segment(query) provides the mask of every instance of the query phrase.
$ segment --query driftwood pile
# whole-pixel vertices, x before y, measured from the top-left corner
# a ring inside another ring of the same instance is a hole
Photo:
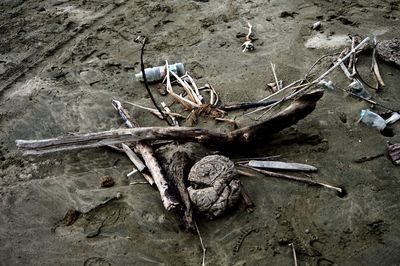
[[[258,102],[250,103],[241,103],[228,106],[220,105],[218,94],[211,85],[197,86],[194,79],[187,73],[181,77],[169,70],[167,61],[165,67],[165,78],[159,87],[185,108],[190,113],[186,118],[196,121],[199,114],[204,114],[211,118],[222,119],[227,111],[242,108],[257,108],[254,112],[278,108],[284,102],[291,102],[288,106],[258,123],[226,133],[221,133],[194,127],[179,127],[178,119],[186,116],[172,112],[165,104],[160,107],[156,102],[147,83],[144,69],[143,58],[145,39],[142,39],[141,67],[145,85],[156,108],[154,109],[131,103],[136,106],[147,109],[152,113],[169,122],[169,127],[141,127],[118,100],[113,100],[112,105],[124,121],[127,128],[93,133],[75,134],[50,139],[36,140],[17,140],[16,144],[25,154],[38,155],[54,152],[106,146],[125,153],[149,184],[158,188],[165,210],[175,212],[184,228],[192,232],[198,232],[195,220],[195,213],[213,218],[236,206],[240,206],[251,211],[253,203],[240,182],[238,175],[254,175],[254,171],[269,176],[293,180],[334,189],[340,194],[344,192],[342,188],[311,180],[307,178],[283,174],[275,171],[315,171],[316,167],[305,165],[273,161],[242,160],[235,163],[223,156],[211,156],[203,158],[193,165],[186,153],[179,151],[174,154],[166,170],[160,165],[152,146],[152,141],[169,140],[181,142],[195,142],[206,146],[225,150],[238,145],[247,145],[262,140],[266,140],[269,136],[295,124],[313,111],[318,101],[323,95],[323,90],[316,88],[331,72],[362,49],[369,39],[368,38],[358,44],[354,44],[351,50],[336,62],[331,68],[316,79],[311,81],[306,78],[294,82],[284,88],[282,80],[278,80],[275,70],[275,65],[271,64],[275,79],[274,93]],[[174,87],[178,85],[184,90],[179,94]],[[203,91],[209,93],[208,101],[202,94]],[[286,93],[277,101],[272,98]]]

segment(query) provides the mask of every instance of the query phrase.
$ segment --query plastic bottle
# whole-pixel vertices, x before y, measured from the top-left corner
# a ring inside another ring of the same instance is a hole
[[[371,97],[370,95],[363,85],[359,80],[355,79],[354,79],[352,83],[349,86],[351,93],[359,97],[366,99],[370,99]]]
[[[365,124],[376,128],[380,131],[381,131],[386,128],[386,123],[384,119],[379,115],[367,109],[361,111],[361,116],[359,121],[363,122]]]
[[[146,68],[145,71],[146,78],[148,82],[154,82],[162,80],[165,76],[166,74],[165,70],[165,66],[160,66],[158,67]],[[179,76],[181,76],[185,74],[185,69],[183,64],[181,63],[177,63],[175,64],[169,65],[169,70],[173,72]],[[142,72],[135,74],[136,79],[143,82],[144,80],[143,79]]]

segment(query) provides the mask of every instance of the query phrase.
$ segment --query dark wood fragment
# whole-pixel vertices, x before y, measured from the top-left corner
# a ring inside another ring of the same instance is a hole
[[[175,189],[179,196],[180,201],[183,208],[176,211],[178,217],[181,222],[182,226],[189,232],[196,233],[195,221],[193,217],[193,212],[191,203],[189,195],[187,189],[187,179],[192,163],[189,157],[186,152],[178,151],[173,154],[168,169],[168,176]]]

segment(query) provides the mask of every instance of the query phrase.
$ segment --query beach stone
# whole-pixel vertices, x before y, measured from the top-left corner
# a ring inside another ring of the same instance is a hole
[[[376,49],[378,55],[381,60],[391,63],[393,63],[398,67],[400,67],[400,40],[398,39],[394,39],[390,40],[386,40],[378,42]]]

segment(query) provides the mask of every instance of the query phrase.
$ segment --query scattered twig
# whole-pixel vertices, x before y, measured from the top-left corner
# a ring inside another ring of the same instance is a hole
[[[148,184],[146,182],[142,181],[133,181],[135,182],[130,182],[129,185],[143,184]]]
[[[315,61],[315,62],[309,69],[306,73],[304,77],[304,80],[308,80],[308,78],[311,72],[317,64],[321,62],[324,59],[328,57],[332,57],[341,54],[339,53],[334,53],[336,54],[332,54],[324,55]]]
[[[306,86],[310,84],[308,83],[292,87],[298,83],[301,83],[305,80],[301,79],[293,82],[280,90],[258,101],[258,102],[262,102],[266,101],[279,94],[291,88],[293,89],[297,89],[305,87]],[[258,108],[257,109],[247,113],[244,115],[249,115],[254,113],[260,111],[264,110],[272,106],[273,104],[270,105]],[[276,100],[274,104],[277,102]]]
[[[169,94],[179,102],[181,103],[186,110],[190,110],[190,111],[194,108],[199,107],[197,104],[191,101],[180,96],[173,91],[170,79],[170,72],[174,73],[173,72],[169,70],[168,62],[166,60],[166,75],[167,91]]]
[[[277,101],[264,101],[262,102],[245,102],[241,103],[224,105],[218,108],[222,109],[220,110],[229,111],[241,109],[248,109],[252,108],[269,106]]]
[[[352,75],[349,71],[347,67],[345,65],[343,61],[340,65],[339,65],[345,75],[349,80],[353,80],[353,76]],[[340,61],[342,56],[346,54],[348,49],[346,47],[346,49],[342,51],[343,52],[339,55],[338,59],[335,60],[335,62]],[[350,58],[352,58],[351,56]]]
[[[364,156],[358,159],[354,160],[355,163],[362,163],[373,160],[377,158],[383,157],[384,155],[384,153],[380,153],[375,155],[369,156]]]
[[[124,151],[128,157],[133,163],[136,167],[139,172],[143,172],[142,171],[147,168],[146,167],[142,161],[140,159],[129,147],[129,146],[123,143],[121,144]]]
[[[252,31],[252,25],[248,22],[247,24],[249,28],[248,34],[246,36],[245,42],[240,46],[243,47],[242,53],[243,52],[250,51],[254,50],[254,43],[253,45],[251,37]]]
[[[367,37],[359,44],[346,55],[335,63],[335,64],[324,73],[318,78],[313,81],[308,83],[302,88],[283,98],[274,104],[273,103],[270,107],[269,106],[267,111],[280,104],[281,103],[294,98],[304,92],[312,88],[327,76],[338,67],[346,60],[356,52],[364,47],[370,39],[371,38]],[[259,118],[263,116],[266,112],[264,112]]]
[[[351,96],[353,96],[357,98],[367,102],[373,105],[379,106],[391,112],[400,112],[395,110],[394,110],[391,108],[385,106],[377,102],[370,99],[365,98],[358,95],[354,93],[350,92],[349,92]]]
[[[206,253],[206,249],[204,245],[202,237],[197,224],[195,220],[194,222],[196,229],[200,242],[202,250],[202,266],[205,266],[205,259]]]
[[[290,242],[289,247],[291,247],[294,259],[294,265],[297,266],[298,266],[296,253],[295,248],[293,243],[291,243]]]
[[[275,82],[277,89],[278,92],[281,89],[280,84],[280,82],[277,77],[275,67],[277,66],[271,62],[270,64],[271,64],[272,71],[274,76]]]
[[[179,207],[179,203],[177,199],[171,195],[170,190],[169,184],[162,172],[162,170],[155,156],[153,149],[144,141],[139,141],[135,143],[135,150],[141,155],[150,174],[154,183],[158,189],[161,197],[162,202],[164,206],[167,211],[173,210]],[[119,111],[119,113],[124,120],[128,128],[139,128],[138,123],[130,116],[128,112],[124,109],[119,101],[113,100],[113,105],[115,109]],[[144,177],[147,179],[147,176]]]
[[[201,95],[199,90],[194,80],[191,76],[186,73],[186,75],[193,87],[197,96],[200,101],[199,105],[200,103],[201,105],[203,98],[203,96]]]
[[[376,58],[376,50],[377,40],[375,36],[373,41],[374,41],[372,58],[372,62],[371,71],[372,71],[377,82],[377,89],[380,89],[385,86],[385,84],[381,75],[380,72]]]
[[[175,126],[179,126],[179,122],[177,120],[174,116],[168,114],[168,115],[172,121],[173,125]],[[161,102],[161,104],[164,109],[166,113],[172,113],[172,112],[169,107],[164,103],[166,102]]]
[[[236,121],[232,119],[220,118],[218,118],[218,117],[214,119],[217,121],[223,122],[233,125],[233,128],[236,129],[238,128],[238,125]]]
[[[127,174],[127,177],[129,177],[139,171],[137,169],[133,169],[132,171]],[[147,183],[149,182],[144,182],[144,181],[142,182]]]

